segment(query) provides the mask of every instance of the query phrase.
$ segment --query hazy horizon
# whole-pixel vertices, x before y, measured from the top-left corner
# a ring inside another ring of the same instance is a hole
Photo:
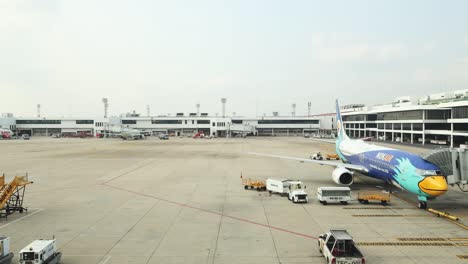
[[[291,115],[291,104],[296,103],[296,115],[306,115],[308,101],[312,102],[312,114],[333,112],[336,97],[341,104],[362,103],[368,105],[387,103],[400,96],[420,96],[441,92],[468,89],[468,43],[467,16],[468,2],[464,1],[280,1],[269,0],[247,1],[89,1],[28,0],[18,1],[0,0],[0,84],[1,96],[0,113],[13,113],[17,116],[36,116],[36,104],[41,104],[43,116],[73,117],[102,116],[103,109],[101,98],[109,98],[109,116],[134,111],[146,116],[146,105],[150,106],[152,115],[196,112],[195,104],[200,103],[200,112],[221,113],[220,97],[228,98],[226,112],[244,116],[269,115],[276,111],[283,116]]]

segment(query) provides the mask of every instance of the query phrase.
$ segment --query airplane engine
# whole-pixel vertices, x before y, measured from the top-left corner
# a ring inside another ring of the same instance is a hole
[[[345,168],[341,167],[337,167],[332,173],[332,177],[334,182],[341,185],[351,185],[353,182],[353,172],[352,172]]]

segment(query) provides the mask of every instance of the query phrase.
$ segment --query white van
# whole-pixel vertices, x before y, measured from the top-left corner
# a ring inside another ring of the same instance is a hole
[[[330,202],[339,202],[342,204],[347,204],[351,199],[351,189],[348,187],[319,187],[317,190],[317,197],[320,202],[324,205],[325,205]]]

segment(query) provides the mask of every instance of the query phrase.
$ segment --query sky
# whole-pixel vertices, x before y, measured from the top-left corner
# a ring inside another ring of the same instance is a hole
[[[468,89],[468,1],[392,0],[385,1],[243,0],[224,1],[220,0],[161,1],[155,0],[124,1],[120,0],[0,0],[0,113],[13,113],[17,116],[35,116],[37,104],[41,104],[42,116],[57,116],[74,117],[103,115],[102,97],[109,98],[109,115],[117,115],[134,110],[145,115],[148,104],[152,115],[196,112],[196,104],[200,103],[200,112],[221,113],[220,97],[227,98],[226,113],[246,116],[263,115],[276,111],[283,115],[291,115],[293,102],[297,105],[295,115],[306,115],[308,102],[312,102],[312,114],[334,111],[334,99],[339,99],[341,104],[360,103],[370,105],[387,103],[400,96],[419,96],[440,92]]]

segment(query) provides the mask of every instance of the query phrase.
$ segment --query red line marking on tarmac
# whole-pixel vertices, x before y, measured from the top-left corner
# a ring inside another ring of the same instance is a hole
[[[205,209],[174,201],[169,200],[154,196],[122,188],[110,185],[106,183],[100,184],[114,189],[123,191],[141,196],[150,198],[170,203],[178,205],[184,207],[205,212],[211,214],[220,216],[228,218],[255,225],[265,227],[284,232],[304,237],[312,239],[317,239],[319,238],[305,234],[285,229],[278,227],[268,225],[242,218],[223,214],[218,212],[212,211]]]

